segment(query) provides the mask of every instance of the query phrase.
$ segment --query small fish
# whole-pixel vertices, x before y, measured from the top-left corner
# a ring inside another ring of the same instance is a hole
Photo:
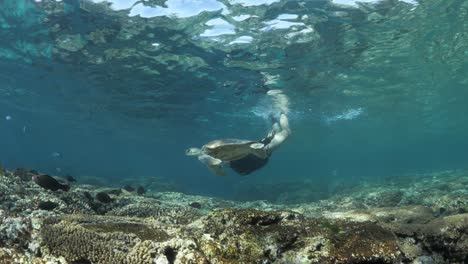
[[[338,169],[334,169],[333,171],[332,169],[332,176],[337,176],[338,174]]]
[[[53,152],[51,155],[52,157],[57,158],[61,158],[62,156],[63,155],[59,152]]]
[[[33,181],[40,186],[45,189],[56,191],[60,189],[64,191],[68,191],[71,187],[69,185],[63,184],[58,181],[52,177],[48,175],[33,175],[32,178]]]
[[[190,207],[198,209],[201,209],[202,207],[201,203],[197,202],[193,202],[189,204]]]
[[[137,189],[137,194],[142,195],[145,193],[146,193],[146,191],[144,187],[143,186],[139,186]]]
[[[335,115],[330,117],[324,117],[325,123],[330,124],[337,121],[342,120],[351,120],[355,119],[364,113],[364,108],[360,107],[358,108],[353,108],[349,109],[344,112],[340,114]]]
[[[103,192],[98,192],[95,197],[96,197],[97,200],[102,203],[108,203],[112,202],[112,199],[111,198],[107,193]]]
[[[22,131],[24,134],[27,132],[27,126],[23,126]]]
[[[13,118],[9,115],[7,115],[6,117],[5,115],[5,120],[9,121]]]
[[[93,199],[92,195],[88,192],[84,191],[86,192],[83,192],[83,194],[87,200],[88,199],[89,201],[93,201]]]
[[[136,189],[130,185],[126,185],[122,188],[125,190],[129,192],[132,192]]]
[[[54,209],[60,205],[54,202],[48,201],[42,201],[38,204],[38,208],[42,210],[45,210],[50,211]]]
[[[76,182],[76,179],[70,175],[68,173],[65,177],[65,179],[69,182]]]

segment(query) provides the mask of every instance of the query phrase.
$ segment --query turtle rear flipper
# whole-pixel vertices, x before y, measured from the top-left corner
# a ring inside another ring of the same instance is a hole
[[[226,173],[223,171],[222,166],[222,161],[219,159],[217,159],[205,154],[203,154],[198,157],[198,158],[201,162],[207,166],[212,172],[220,176],[226,176]]]
[[[262,143],[254,143],[250,145],[250,149],[252,154],[258,157],[258,158],[265,159],[268,157],[267,153],[264,148],[266,146]]]

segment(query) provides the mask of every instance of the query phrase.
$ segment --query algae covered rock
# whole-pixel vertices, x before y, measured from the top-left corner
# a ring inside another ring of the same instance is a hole
[[[434,219],[426,224],[412,223],[402,224],[394,227],[394,231],[397,235],[402,236],[411,237],[419,241],[424,247],[428,251],[432,254],[440,254],[447,260],[454,263],[458,261],[466,261],[468,256],[468,214],[458,214]]]
[[[198,223],[188,227],[193,233],[197,234],[200,248],[211,262],[216,263],[325,263],[329,262],[338,263],[349,263],[355,261],[379,261],[385,263],[391,263],[398,260],[401,255],[396,242],[396,237],[390,232],[372,223],[358,223],[307,218],[297,213],[285,211],[278,211],[268,212],[250,209],[227,209],[217,211],[209,215]]]
[[[439,219],[435,219],[425,226],[424,230],[420,236],[424,241],[427,247],[434,251],[439,251],[443,249],[441,254],[449,260],[452,261],[457,261],[464,258],[465,264],[468,259],[468,213],[462,214],[449,216]]]

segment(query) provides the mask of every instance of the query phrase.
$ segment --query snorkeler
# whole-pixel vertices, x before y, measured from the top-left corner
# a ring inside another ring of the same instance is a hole
[[[242,175],[246,175],[261,168],[266,165],[272,153],[280,144],[284,142],[291,133],[288,120],[286,115],[289,111],[288,104],[288,98],[283,94],[281,90],[271,90],[266,94],[272,97],[275,106],[279,113],[279,119],[273,122],[272,129],[265,139],[258,141],[254,141],[234,139],[225,139],[212,141],[203,146],[201,149],[195,148],[190,148],[186,150],[186,155],[195,156],[213,172],[218,175],[222,176],[226,175],[223,170],[223,166],[231,167],[234,171]]]
[[[288,120],[286,115],[282,113],[279,122],[274,122],[272,130],[267,137],[259,141],[261,143],[265,145],[263,149],[265,150],[267,155],[264,159],[254,155],[248,155],[240,159],[230,161],[227,165],[236,172],[241,175],[247,175],[261,168],[267,164],[272,153],[280,144],[284,142],[291,133]]]
[[[268,153],[266,158],[262,158],[252,155],[248,155],[243,158],[229,162],[228,166],[240,175],[247,175],[261,168],[267,164],[273,151],[287,139],[291,133],[289,122],[287,116],[289,112],[289,102],[288,97],[279,90],[271,90],[266,93],[273,99],[273,103],[276,109],[280,112],[279,121],[272,117],[273,121],[272,129],[268,135],[263,139],[258,142],[265,144],[264,150]]]

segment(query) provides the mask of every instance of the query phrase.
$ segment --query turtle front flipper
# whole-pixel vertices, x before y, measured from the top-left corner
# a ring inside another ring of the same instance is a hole
[[[223,171],[222,166],[222,160],[214,158],[208,155],[204,154],[198,156],[198,159],[204,164],[214,173],[220,176],[226,176],[226,173]]]

